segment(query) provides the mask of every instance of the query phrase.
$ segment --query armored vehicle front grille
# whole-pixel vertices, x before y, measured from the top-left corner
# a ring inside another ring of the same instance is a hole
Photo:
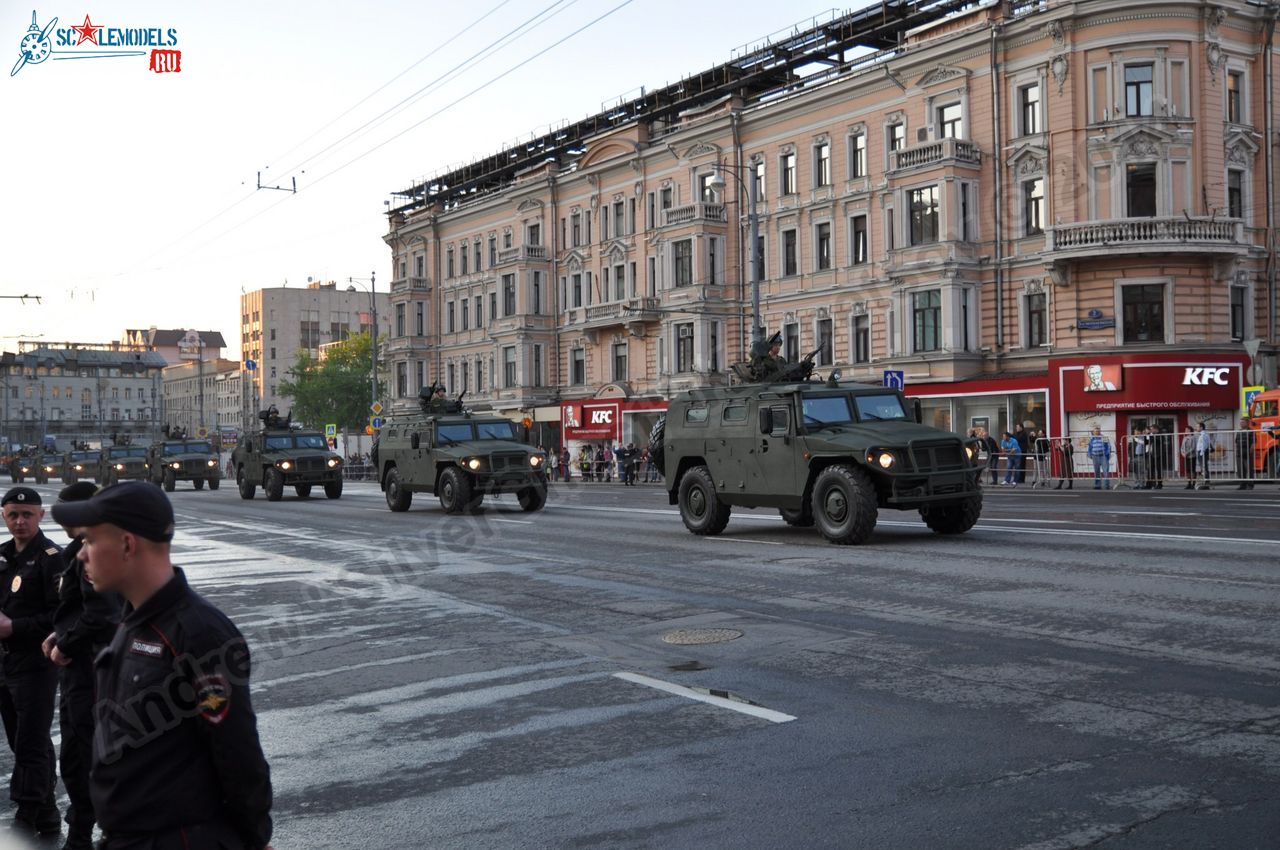
[[[182,462],[182,468],[185,473],[196,473],[204,471],[207,467],[207,462],[203,460],[193,460],[189,459]]]
[[[913,443],[910,448],[911,452],[911,460],[916,471],[923,472],[964,468],[964,453],[962,445],[957,442],[948,441],[933,443]]]
[[[296,460],[296,470],[301,473],[312,473],[325,471],[325,458],[319,457],[304,457]]]
[[[529,468],[527,456],[521,453],[508,453],[506,454],[496,454],[491,456],[492,464],[492,468],[494,472],[518,471],[523,471]]]

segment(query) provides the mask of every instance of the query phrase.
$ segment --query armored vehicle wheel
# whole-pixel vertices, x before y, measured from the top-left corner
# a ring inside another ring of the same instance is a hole
[[[685,525],[692,533],[700,535],[717,535],[726,528],[730,515],[730,507],[718,499],[710,472],[704,464],[688,469],[680,479],[678,499],[681,517]]]
[[[195,478],[193,482],[194,489],[198,490],[202,490],[204,485],[204,479],[200,478]]]
[[[337,499],[341,497],[343,486],[343,482],[341,478],[324,484],[324,490],[325,494],[328,499]]]
[[[870,536],[877,520],[877,502],[873,485],[864,471],[847,465],[837,464],[826,468],[819,474],[813,488],[812,501],[812,513],[818,529],[829,542],[842,545],[864,543]]]
[[[253,499],[257,487],[249,482],[243,466],[237,467],[237,484],[240,497],[246,500]]]
[[[539,482],[518,491],[516,496],[523,511],[528,512],[538,511],[544,507],[547,495],[547,489],[545,484]]]
[[[210,490],[218,490],[220,483],[220,479],[216,478],[208,479],[208,485]]]
[[[448,513],[460,513],[466,510],[471,510],[473,501],[471,484],[465,475],[456,467],[451,466],[444,469],[441,473],[438,485],[439,496],[442,508]]]
[[[664,465],[665,453],[663,442],[665,435],[665,415],[657,420],[650,432],[649,455],[651,461],[659,474],[665,477]]]
[[[173,492],[176,487],[176,478],[175,474],[171,468],[166,468],[163,472],[163,489],[167,492]]]
[[[795,527],[812,527],[814,524],[814,518],[808,505],[800,509],[780,509],[780,513],[785,522],[789,525]]]
[[[412,498],[412,492],[405,488],[398,469],[393,467],[389,472],[386,479],[385,496],[389,509],[394,512],[402,512],[407,511],[411,504]]]
[[[264,475],[263,488],[268,501],[281,501],[283,494],[284,480],[284,476],[278,469],[269,468]]]
[[[927,526],[936,533],[949,535],[965,533],[975,525],[980,516],[982,505],[982,496],[980,492],[955,503],[926,505],[919,510]]]
[[[312,484],[298,484],[294,486],[296,495],[301,498],[309,498],[312,488]]]
[[[107,486],[110,486],[119,483],[118,473],[114,470],[112,470],[108,473],[106,482]]]

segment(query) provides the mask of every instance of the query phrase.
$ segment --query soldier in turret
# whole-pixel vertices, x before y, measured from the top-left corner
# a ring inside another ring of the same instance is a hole
[[[756,380],[763,382],[774,380],[782,376],[787,371],[787,361],[781,355],[782,338],[780,332],[776,332],[765,341],[753,344],[750,365],[751,370]]]

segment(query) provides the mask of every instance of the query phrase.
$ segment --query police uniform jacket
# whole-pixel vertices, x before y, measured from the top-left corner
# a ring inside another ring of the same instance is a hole
[[[57,579],[62,570],[61,550],[39,531],[21,552],[17,551],[15,542],[11,539],[0,545],[0,611],[12,620],[13,630],[9,638],[0,643],[5,651],[3,666],[5,674],[10,676],[47,666],[48,662],[41,650],[41,644],[53,629],[53,615],[57,605]]]
[[[126,604],[120,628],[95,662],[97,690],[91,794],[101,827],[109,837],[172,833],[201,824],[224,823],[232,828],[248,848],[259,850],[267,845],[272,834],[270,773],[261,748],[249,691],[250,655],[242,635],[225,615],[189,588],[182,570],[175,569],[175,577],[136,610]]]
[[[70,659],[91,661],[94,655],[109,643],[119,621],[122,603],[117,594],[111,593],[106,594],[98,593],[84,575],[83,565],[76,556],[83,543],[77,538],[62,551],[65,567],[58,580],[58,605],[54,615],[53,630],[56,634],[56,645],[61,653]]]

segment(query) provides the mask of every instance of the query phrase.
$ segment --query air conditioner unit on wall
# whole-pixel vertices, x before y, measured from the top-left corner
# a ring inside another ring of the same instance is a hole
[[[917,142],[921,143],[929,141],[929,130],[925,127],[917,128]]]

